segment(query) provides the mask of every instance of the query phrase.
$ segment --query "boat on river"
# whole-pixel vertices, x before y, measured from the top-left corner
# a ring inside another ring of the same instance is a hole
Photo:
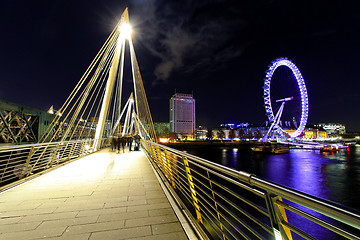
[[[286,154],[290,152],[290,151],[288,147],[280,146],[255,146],[250,149],[254,152],[263,153],[280,154]]]
[[[267,152],[267,150],[266,146],[253,146],[255,147],[251,147],[251,150],[254,152]]]
[[[325,146],[320,148],[320,152],[335,152],[339,151],[339,148],[335,146]]]
[[[289,148],[287,147],[273,147],[269,149],[269,152],[273,154],[286,154],[290,152]]]

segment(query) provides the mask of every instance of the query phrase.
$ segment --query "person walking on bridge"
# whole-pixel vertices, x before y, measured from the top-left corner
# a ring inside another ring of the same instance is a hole
[[[111,146],[111,151],[113,152],[115,148],[115,152],[116,150],[116,137],[114,136],[110,136],[109,138]]]
[[[140,138],[141,138],[139,134],[138,134],[134,136],[135,143],[134,150],[135,151],[139,151],[140,143]]]
[[[116,149],[118,153],[120,153],[121,143],[120,137],[118,136],[116,136],[116,140],[115,145],[116,143]]]
[[[129,151],[132,151],[132,145],[133,139],[132,135],[128,135],[130,136],[127,136],[127,142],[129,149]]]
[[[125,153],[126,141],[126,137],[125,136],[121,136],[119,141],[123,151],[123,153]]]

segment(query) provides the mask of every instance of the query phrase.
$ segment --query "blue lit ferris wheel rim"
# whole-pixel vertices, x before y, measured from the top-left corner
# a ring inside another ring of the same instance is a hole
[[[292,72],[295,77],[300,91],[301,99],[301,115],[299,127],[293,132],[288,135],[293,138],[297,137],[302,134],[305,128],[307,122],[308,116],[308,96],[306,86],[303,78],[299,70],[294,63],[286,58],[279,58],[272,62],[269,68],[266,72],[266,76],[264,80],[264,101],[266,113],[268,117],[270,124],[274,123],[275,117],[271,103],[270,89],[271,79],[276,69],[281,66],[285,66],[289,68]],[[279,125],[278,128],[281,132],[285,132]]]

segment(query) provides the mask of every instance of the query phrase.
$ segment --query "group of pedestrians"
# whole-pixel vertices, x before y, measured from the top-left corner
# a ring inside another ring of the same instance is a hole
[[[119,153],[122,151],[123,152],[124,154],[127,148],[130,151],[138,151],[140,147],[140,136],[138,135],[127,135],[125,136],[110,136],[110,138],[111,150],[116,152]],[[133,144],[134,142],[134,146]]]

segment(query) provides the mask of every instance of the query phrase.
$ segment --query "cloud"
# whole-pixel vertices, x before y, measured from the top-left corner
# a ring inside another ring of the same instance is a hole
[[[168,78],[171,72],[174,67],[174,63],[170,60],[168,61],[162,61],[156,68],[154,74],[158,77],[156,78],[161,79],[163,80]]]
[[[236,19],[226,18],[221,15],[212,16],[218,6],[216,1],[209,1],[205,3],[190,1],[183,1],[180,3],[175,3],[170,1],[152,0],[142,1],[138,14],[142,21],[139,25],[141,28],[139,37],[142,43],[151,54],[159,59],[159,63],[154,70],[154,74],[158,80],[154,83],[168,81],[174,71],[190,72],[202,68],[213,69],[235,57],[240,56],[243,50],[235,45],[227,44],[232,35],[234,25],[239,24]],[[184,65],[188,59],[192,59],[193,64],[189,65]]]

